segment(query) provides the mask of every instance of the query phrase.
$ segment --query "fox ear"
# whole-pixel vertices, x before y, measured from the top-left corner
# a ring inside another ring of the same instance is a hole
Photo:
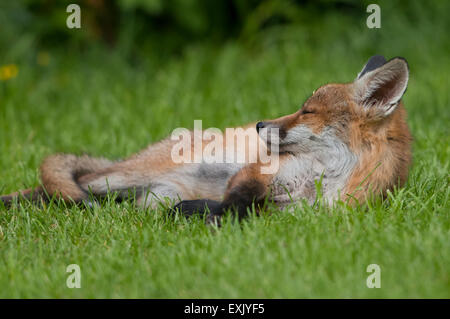
[[[375,55],[370,58],[364,66],[363,68],[358,75],[357,78],[358,79],[360,78],[367,73],[380,67],[386,63],[386,59],[381,55]]]
[[[365,108],[373,110],[376,115],[383,117],[388,115],[394,111],[407,88],[409,76],[409,70],[408,65],[405,59],[398,57],[392,59],[385,63],[381,62],[385,59],[381,56],[375,56],[370,59],[358,76],[354,83],[355,94],[354,98],[357,103]]]

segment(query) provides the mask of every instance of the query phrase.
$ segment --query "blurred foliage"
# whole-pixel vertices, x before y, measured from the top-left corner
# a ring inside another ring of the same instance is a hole
[[[13,41],[19,50],[33,44],[42,47],[65,47],[85,49],[97,44],[120,48],[131,52],[154,48],[155,43],[169,51],[173,51],[188,43],[201,40],[222,41],[231,37],[249,38],[260,30],[276,25],[285,25],[291,23],[309,23],[326,10],[344,10],[351,14],[364,15],[364,9],[360,1],[344,0],[337,1],[325,0],[305,0],[299,1],[277,0],[110,0],[18,0],[16,1],[2,1],[0,5],[0,17],[1,25],[0,48],[10,48]],[[66,20],[69,15],[65,9],[71,3],[78,3],[81,8],[82,32],[76,32],[66,27]]]
[[[337,15],[342,21],[350,22],[356,26],[364,26],[367,15],[366,8],[374,0],[182,0],[16,0],[14,1],[0,1],[0,62],[10,63],[12,59],[41,56],[36,58],[46,64],[45,52],[49,50],[60,50],[64,53],[69,52],[91,51],[97,48],[105,48],[110,51],[117,52],[130,61],[143,59],[151,53],[154,59],[182,51],[188,45],[197,42],[216,44],[236,39],[244,44],[252,46],[261,40],[260,34],[264,34],[264,41],[268,40],[272,31],[293,26],[302,29],[304,34],[311,34],[317,31],[326,19],[335,19]],[[421,27],[426,28],[432,23],[438,23],[435,14],[445,18],[447,22],[440,21],[434,28],[448,27],[448,20],[445,16],[449,10],[448,1],[433,1],[425,4],[418,1],[398,0],[400,1],[382,1],[382,19],[386,15],[411,24],[421,23]],[[71,3],[78,3],[81,8],[81,29],[69,29],[66,25],[67,14],[66,7]],[[313,37],[307,41],[316,41]]]

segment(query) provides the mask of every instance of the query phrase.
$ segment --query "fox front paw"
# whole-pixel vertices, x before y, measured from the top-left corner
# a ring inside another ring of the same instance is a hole
[[[209,225],[220,227],[221,227],[221,222],[223,214],[224,213],[210,213],[206,218],[206,224]]]
[[[177,211],[181,213],[186,217],[190,217],[195,214],[199,214],[201,216],[208,214],[218,214],[222,213],[221,203],[213,200],[202,199],[200,200],[186,200],[182,201],[173,207],[173,212]]]

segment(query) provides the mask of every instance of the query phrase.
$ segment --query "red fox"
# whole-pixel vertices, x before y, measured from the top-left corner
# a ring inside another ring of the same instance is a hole
[[[102,158],[64,154],[53,155],[45,159],[40,167],[41,177],[41,186],[0,197],[1,201],[8,206],[20,196],[33,201],[45,201],[54,196],[76,203],[88,202],[92,198],[105,196],[110,192],[116,193],[119,199],[126,199],[132,190],[138,204],[144,207],[154,207],[162,199],[169,199],[177,203],[176,208],[188,216],[194,212],[209,213],[207,220],[217,222],[226,211],[234,211],[241,218],[247,214],[247,209],[253,206],[259,207],[268,199],[280,207],[304,199],[311,203],[316,199],[316,182],[320,180],[323,198],[329,202],[350,199],[362,203],[372,194],[385,195],[388,190],[405,183],[411,162],[411,137],[406,121],[406,112],[400,100],[407,89],[409,69],[405,59],[397,57],[387,61],[382,55],[372,56],[353,82],[344,84],[327,84],[318,88],[295,113],[275,119],[248,125],[249,144],[233,152],[245,152],[245,162],[212,163],[205,161],[198,163],[180,163],[173,160],[172,153],[177,142],[171,139],[165,139],[124,160],[115,162]],[[276,145],[278,149],[278,169],[268,174],[260,172],[263,165],[256,153],[255,140],[263,141],[266,146]],[[234,140],[224,137],[223,148],[228,149]],[[190,131],[190,138],[194,141],[198,132]],[[200,152],[205,148],[192,147],[189,151]]]

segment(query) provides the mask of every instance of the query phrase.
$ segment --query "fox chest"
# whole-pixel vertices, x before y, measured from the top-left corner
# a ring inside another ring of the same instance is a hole
[[[279,205],[282,206],[286,205],[290,203],[304,199],[311,203],[314,201],[316,195],[315,180],[320,179],[320,175],[315,173],[317,169],[311,161],[307,161],[289,160],[280,168],[271,185],[271,199]]]
[[[300,158],[293,158],[289,160],[281,166],[278,173],[275,177],[271,186],[272,192],[272,199],[281,206],[304,199],[311,204],[315,201],[317,188],[320,187],[321,191],[325,200],[330,202],[337,198],[340,190],[346,187],[348,179],[354,168],[357,162],[357,158],[345,148],[340,148],[340,152],[329,152],[312,156],[305,155]]]

